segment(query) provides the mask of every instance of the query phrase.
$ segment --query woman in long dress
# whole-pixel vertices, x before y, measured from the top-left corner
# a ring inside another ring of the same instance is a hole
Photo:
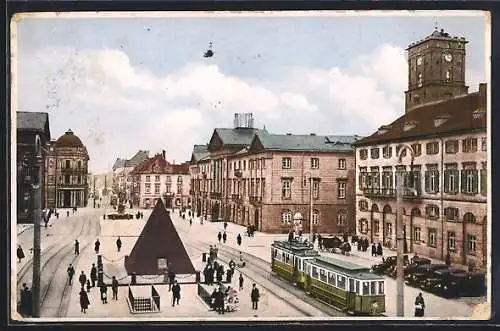
[[[86,309],[87,310],[90,303],[87,293],[82,286],[82,288],[79,294],[80,296],[80,300],[81,312],[86,313]]]

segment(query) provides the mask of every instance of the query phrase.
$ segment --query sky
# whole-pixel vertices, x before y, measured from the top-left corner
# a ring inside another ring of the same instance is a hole
[[[17,72],[13,86],[16,92],[15,109],[21,111],[48,112],[52,139],[56,139],[70,129],[83,141],[89,153],[89,170],[94,173],[108,172],[117,158],[130,158],[139,150],[150,150],[150,156],[165,150],[169,162],[181,163],[190,159],[194,144],[207,144],[215,127],[233,127],[234,113],[252,112],[256,126],[277,134],[368,135],[404,114],[404,92],[407,87],[406,46],[432,33],[436,25],[452,35],[467,38],[466,82],[470,92],[477,91],[479,82],[487,82],[485,48],[487,40],[485,16],[466,13],[443,16],[442,12],[428,12],[423,15],[410,15],[398,12],[364,15],[348,13],[330,15],[291,15],[279,14],[254,16],[233,14],[228,16],[210,14],[198,15],[162,13],[150,18],[142,14],[126,17],[99,15],[49,15],[43,18],[33,16],[23,17],[17,21],[13,51],[13,64]],[[215,55],[209,59],[202,56],[211,42]]]

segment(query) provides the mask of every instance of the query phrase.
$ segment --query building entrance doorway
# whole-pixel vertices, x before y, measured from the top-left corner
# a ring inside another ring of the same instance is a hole
[[[256,230],[259,230],[259,211],[257,208],[254,213],[254,225]]]
[[[63,207],[66,208],[71,207],[71,196],[70,191],[64,191],[63,196]]]

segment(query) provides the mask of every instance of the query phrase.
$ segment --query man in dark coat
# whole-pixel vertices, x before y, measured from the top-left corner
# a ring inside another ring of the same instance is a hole
[[[79,281],[81,285],[82,290],[83,289],[87,280],[87,278],[85,274],[84,275],[84,271],[82,271],[80,276],[79,277]]]
[[[381,243],[379,242],[377,246],[377,255],[379,256],[383,256],[383,249]]]
[[[74,249],[74,254],[79,255],[79,241],[77,240],[75,240]]]
[[[446,265],[450,266],[451,264],[451,257],[448,251],[445,257],[445,261]]]
[[[240,291],[244,289],[243,288],[244,279],[241,273],[240,272],[239,279],[239,289]]]
[[[172,287],[173,301],[172,306],[174,306],[176,302],[177,304],[178,306],[179,304],[180,297],[180,293],[181,289],[180,286],[177,281],[174,281],[174,283]]]
[[[294,238],[294,232],[292,231],[290,231],[288,235],[288,242],[292,242]]]
[[[221,232],[219,231],[218,235],[217,236],[219,243],[221,242],[222,236]]]
[[[171,270],[168,271],[169,285],[169,291],[171,291],[171,288],[174,282],[175,278],[175,273]]]
[[[67,211],[67,217],[69,217],[70,213],[71,212]]]
[[[103,282],[100,288],[101,299],[103,304],[107,304],[107,285]]]
[[[220,314],[224,314],[225,309],[224,306],[224,296],[225,296],[222,290],[222,287],[219,287],[219,289],[217,293],[216,292],[215,303],[216,311]]]
[[[260,294],[258,288],[257,288],[255,283],[254,282],[253,287],[251,293],[252,309],[257,310],[258,308],[258,303],[260,296]]]
[[[95,243],[95,251],[97,255],[99,253],[100,245],[99,239],[97,239]]]
[[[90,303],[87,293],[83,288],[82,288],[79,294],[80,296],[80,300],[81,312],[86,313],[86,309],[87,310]]]
[[[372,243],[371,250],[371,254],[372,258],[373,256],[377,256],[377,248],[375,244],[376,243]]]
[[[95,265],[96,264],[92,264],[91,273],[90,271],[90,276],[92,284],[92,287],[94,287],[96,286],[97,276],[97,269]]]
[[[223,243],[226,243],[227,237],[227,235],[225,231],[224,232],[222,237],[223,239]]]
[[[25,256],[24,252],[20,244],[19,246],[18,244],[17,253],[18,262],[22,262],[21,261]]]
[[[118,300],[118,281],[114,275],[112,278],[112,287],[113,299]]]
[[[425,304],[424,299],[421,292],[415,299],[415,317],[423,317],[424,315]]]
[[[226,222],[224,222],[224,230],[226,230],[228,225],[228,223]]]
[[[322,241],[322,237],[321,234],[318,234],[318,247],[321,251],[323,248]]]
[[[120,251],[122,246],[122,242],[120,237],[119,236],[116,242],[117,250],[119,253]]]
[[[69,285],[73,284],[72,283],[72,279],[75,273],[74,267],[70,264],[67,270],[68,278]]]
[[[315,242],[317,238],[317,234],[315,233],[313,233],[312,239],[312,243],[316,243]]]

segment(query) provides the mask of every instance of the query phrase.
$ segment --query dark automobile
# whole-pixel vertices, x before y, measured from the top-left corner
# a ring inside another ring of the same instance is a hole
[[[433,271],[428,275],[426,279],[422,281],[422,288],[427,291],[434,293],[436,292],[437,285],[442,284],[442,285],[449,284],[455,276],[462,274],[467,272],[462,269],[451,267],[447,269],[438,269]]]
[[[405,276],[412,272],[418,267],[422,265],[426,265],[431,264],[431,260],[427,258],[417,257],[415,257],[411,259],[411,263],[405,266],[404,270],[404,274]],[[390,271],[389,274],[391,277],[395,278],[397,275],[395,266],[393,266]]]
[[[343,245],[343,241],[341,238],[334,236],[332,237],[323,237],[322,240],[322,249],[330,252],[335,252],[335,249],[339,248]]]
[[[391,256],[384,258],[382,256],[382,263],[374,265],[371,268],[372,272],[378,274],[390,274],[395,268],[397,264],[397,256]],[[409,264],[408,255],[404,255],[403,260],[404,258],[404,265],[408,265]]]
[[[432,276],[435,271],[445,269],[449,269],[449,266],[445,264],[426,264],[415,267],[412,271],[409,271],[405,277],[405,283],[411,286],[423,288],[426,280]]]
[[[431,286],[430,291],[445,298],[470,297],[483,296],[486,292],[486,281],[484,272],[469,272],[459,269],[453,269],[449,272],[435,272],[436,275],[429,285]]]

